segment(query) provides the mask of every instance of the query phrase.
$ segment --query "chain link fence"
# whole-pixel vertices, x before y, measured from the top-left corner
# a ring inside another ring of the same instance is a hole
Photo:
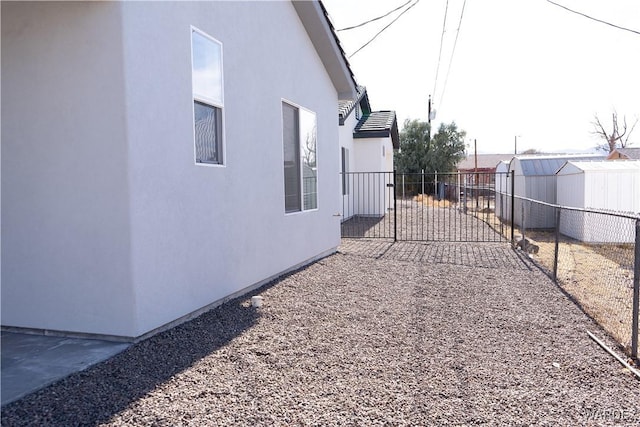
[[[565,291],[575,299],[580,306],[610,334],[633,359],[638,360],[638,317],[640,266],[640,215],[635,214],[565,207],[514,196],[513,221],[509,220],[507,228],[515,248],[526,253],[540,265],[558,284]]]

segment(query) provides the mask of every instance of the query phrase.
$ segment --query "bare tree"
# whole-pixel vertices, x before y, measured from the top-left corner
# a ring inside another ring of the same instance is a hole
[[[612,128],[611,132],[607,132],[607,131],[597,115],[595,115],[595,119],[592,123],[595,129],[592,134],[598,135],[607,142],[597,147],[610,153],[618,147],[625,148],[629,143],[629,138],[637,123],[638,123],[638,118],[628,129],[626,118],[624,115],[622,121],[622,127],[619,126],[617,112],[612,112]]]

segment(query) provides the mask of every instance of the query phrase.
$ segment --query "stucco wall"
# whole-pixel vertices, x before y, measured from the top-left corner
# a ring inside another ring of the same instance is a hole
[[[146,3],[128,2],[123,6],[127,97],[131,171],[132,248],[139,334],[147,331],[334,248],[340,243],[337,195],[340,190],[338,133],[336,112],[337,94],[294,9],[289,2],[240,2]],[[223,44],[226,166],[222,167],[195,166],[193,158],[193,142],[190,28],[191,24]],[[318,126],[318,210],[285,215],[284,200],[282,124],[281,103],[283,99],[315,112]]]
[[[6,4],[2,3],[2,250],[2,325],[113,335],[138,336],[336,248],[340,240],[338,198],[340,189],[336,91],[290,2],[159,2]],[[225,167],[197,166],[194,161],[191,72],[191,24],[223,43],[226,158]],[[284,194],[281,102],[284,98],[317,114],[318,154],[318,210],[284,215]]]
[[[115,3],[68,3],[63,6],[55,3],[2,3],[2,325],[9,326],[126,335],[134,333],[132,304],[134,297],[130,275],[128,173],[122,47],[119,5]]]
[[[356,172],[355,161],[355,157],[353,131],[357,123],[355,111],[352,111],[350,115],[346,119],[344,125],[339,126],[339,139],[341,148],[343,147],[347,149],[349,153],[349,161],[348,172]],[[346,179],[348,180],[348,194],[342,196],[342,190],[339,194],[341,195],[339,200],[343,222],[356,214],[356,208],[354,194],[354,188],[353,183],[355,179],[354,174],[348,174]],[[341,162],[341,156],[337,161]]]

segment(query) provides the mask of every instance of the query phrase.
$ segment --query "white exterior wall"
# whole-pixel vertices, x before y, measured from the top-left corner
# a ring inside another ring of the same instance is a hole
[[[341,148],[343,147],[347,149],[349,153],[349,157],[348,172],[356,172],[355,161],[355,153],[354,146],[353,131],[357,123],[355,111],[353,111],[346,119],[343,126],[339,126],[339,139]],[[347,174],[348,188],[346,195],[342,195],[342,191],[339,192],[342,212],[342,221],[347,220],[356,214],[355,194],[353,188],[352,182],[354,179],[354,174]],[[341,166],[341,158],[339,158],[337,163]]]
[[[129,176],[120,7],[119,3],[75,2],[62,5],[48,2],[2,2],[2,325],[129,336],[135,334],[135,297],[132,285],[130,255]]]
[[[3,108],[2,205],[3,248],[2,325],[136,337],[318,256],[334,251],[340,240],[337,193],[340,189],[336,90],[290,2],[136,2],[114,3],[93,2],[13,6],[2,9]],[[191,24],[223,44],[224,86],[224,122],[226,161],[225,167],[196,166],[194,162],[191,72]],[[285,99],[316,113],[318,142],[318,210],[286,215],[284,211],[284,196],[281,100]],[[23,78],[37,72],[32,80]]]
[[[557,203],[562,206],[584,208],[585,204],[585,178],[584,173],[568,163],[558,172],[556,180],[557,190]],[[562,211],[560,221],[560,233],[580,241],[584,241],[585,223],[583,214],[571,211]]]
[[[498,218],[506,221],[510,220],[511,214],[510,204],[511,192],[511,178],[507,175],[509,171],[509,162],[503,161],[496,166],[495,179],[495,213]]]
[[[569,163],[562,168],[557,175],[557,199],[559,205],[586,209],[606,210],[622,213],[640,213],[640,170],[583,170]],[[635,238],[634,221],[629,219],[593,213],[571,212],[564,211],[561,220],[560,233],[584,242],[595,243],[633,243]]]
[[[387,152],[391,158],[393,152],[389,153],[387,148],[391,145],[390,138],[358,138],[354,140],[355,154],[355,171],[367,173],[356,177],[357,182],[353,185],[358,189],[356,215],[379,217],[384,216],[393,205],[393,188],[386,185],[393,181],[392,170],[387,170]],[[384,146],[385,156],[382,156]]]

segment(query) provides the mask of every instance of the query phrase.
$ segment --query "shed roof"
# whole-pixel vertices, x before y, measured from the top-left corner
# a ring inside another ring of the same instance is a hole
[[[399,135],[395,111],[376,111],[362,117],[354,129],[353,138],[366,138],[387,137],[391,136],[394,149],[399,149]]]
[[[515,156],[511,161],[510,166],[510,170],[513,170],[513,166],[515,162],[519,162],[524,176],[550,176],[555,175],[558,170],[569,160],[602,160],[606,157],[596,154],[575,154],[571,155],[563,154],[557,155],[527,156]]]
[[[628,171],[640,173],[640,160],[623,160],[621,161],[612,162],[602,161],[568,161],[558,170],[558,174],[565,172],[569,173],[574,172],[574,173],[591,172],[603,172],[601,173],[620,171]]]

